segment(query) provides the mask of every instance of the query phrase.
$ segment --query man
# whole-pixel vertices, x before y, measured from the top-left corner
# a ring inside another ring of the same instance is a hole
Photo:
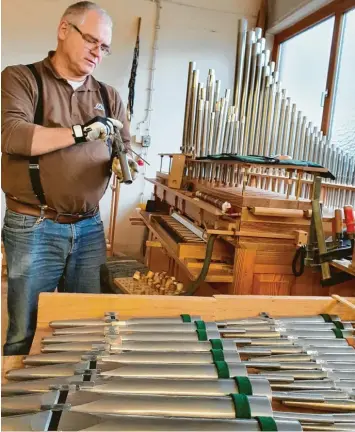
[[[40,292],[52,292],[59,286],[67,292],[100,293],[99,268],[105,261],[105,246],[104,229],[97,206],[107,187],[111,173],[111,166],[117,167],[117,160],[112,166],[111,149],[112,135],[119,129],[123,142],[129,147],[130,137],[122,101],[116,90],[95,80],[92,74],[105,55],[109,55],[112,32],[112,22],[107,13],[94,3],[83,1],[70,6],[64,13],[58,28],[56,51],[50,52],[47,58],[29,67],[21,65],[7,67],[2,73],[2,188],[6,196],[7,208],[3,228],[3,238],[8,264],[8,302],[9,324],[4,355],[28,354],[33,339],[36,323],[38,296]],[[136,163],[131,161],[131,168],[136,174]]]

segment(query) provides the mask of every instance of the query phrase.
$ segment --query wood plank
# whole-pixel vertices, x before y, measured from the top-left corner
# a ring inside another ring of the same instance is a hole
[[[39,300],[38,327],[47,327],[50,321],[62,319],[86,318],[90,317],[97,318],[102,317],[105,312],[112,311],[118,312],[121,318],[142,317],[160,316],[164,317],[175,316],[183,313],[200,315],[207,320],[213,320],[214,313],[213,308],[214,303],[213,298],[178,296],[149,296],[98,294],[40,293]]]
[[[266,238],[267,237],[260,238],[255,237],[251,239],[249,238],[241,238],[237,239],[236,244],[238,248],[245,249],[252,249],[260,251],[275,251],[295,253],[295,246],[293,240],[282,239]]]
[[[216,302],[215,319],[217,320],[245,318],[258,316],[263,311],[274,316],[307,316],[325,313],[338,315],[345,320],[355,320],[355,312],[351,311],[347,306],[341,304],[330,297],[311,297],[289,296],[272,296],[260,295],[256,296],[242,295],[237,296],[231,295],[215,295]],[[355,304],[355,297],[347,298],[351,303]]]
[[[209,269],[208,273],[205,279],[206,283],[214,283],[218,282],[223,283],[232,283],[233,281],[233,271],[229,272],[225,270],[223,270]],[[190,272],[197,278],[199,275],[201,271],[201,269],[197,268],[190,268]]]

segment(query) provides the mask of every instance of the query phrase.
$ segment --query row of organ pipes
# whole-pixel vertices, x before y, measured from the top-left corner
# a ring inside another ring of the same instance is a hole
[[[182,153],[198,157],[227,153],[242,155],[261,155],[265,156],[288,155],[293,159],[314,162],[326,167],[335,176],[337,180],[325,180],[324,186],[328,192],[323,196],[324,205],[329,208],[342,207],[347,204],[355,204],[355,156],[344,151],[320,130],[295,104],[282,86],[275,63],[271,59],[271,52],[266,47],[266,40],[262,36],[262,28],[247,30],[248,24],[246,19],[239,20],[235,90],[233,102],[230,88],[226,89],[223,96],[221,81],[217,79],[213,69],[209,70],[206,85],[199,80],[200,74],[195,62],[189,62],[182,147]],[[270,189],[272,183],[259,180],[258,187]],[[285,193],[285,182],[278,182],[277,192]],[[308,198],[310,188],[304,187],[300,198]],[[284,176],[285,171],[274,169],[271,174]],[[304,174],[304,179],[311,182],[311,174]]]

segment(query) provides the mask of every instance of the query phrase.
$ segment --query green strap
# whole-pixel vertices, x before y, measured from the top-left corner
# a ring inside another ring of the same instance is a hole
[[[342,322],[338,321],[333,321],[333,323],[337,329],[344,329],[344,326]]]
[[[183,314],[179,315],[181,316],[183,322],[191,322],[191,316],[188,314]]]
[[[234,379],[237,385],[239,393],[242,394],[249,395],[253,395],[252,386],[249,378],[247,377],[234,377]]]
[[[201,341],[206,341],[208,340],[207,335],[207,334],[206,330],[198,329],[197,328],[196,332],[198,336],[198,340]]]
[[[224,361],[215,361],[214,363],[217,370],[218,378],[230,378],[230,374],[228,364]]]
[[[223,350],[223,344],[221,339],[211,339],[208,341],[210,341],[212,349],[216,349]]]
[[[277,425],[275,421],[272,417],[267,417],[259,416],[261,417],[256,417],[254,418],[258,421],[260,428],[260,430],[264,432],[277,432],[278,430]]]
[[[223,350],[217,349],[211,349],[210,351],[212,355],[213,359],[214,362],[219,361],[225,361],[224,354]]]
[[[242,394],[230,394],[230,398],[231,397],[234,404],[235,410],[236,418],[245,419],[251,419],[251,410],[248,398],[246,395]]]
[[[326,323],[327,322],[332,322],[332,320],[329,314],[320,314]]]
[[[337,328],[338,329],[332,329],[332,330],[334,333],[337,339],[338,338],[344,338],[343,335],[342,331],[341,330]]]
[[[198,320],[194,322],[197,329],[201,330],[205,330],[206,332],[206,326],[204,321]]]

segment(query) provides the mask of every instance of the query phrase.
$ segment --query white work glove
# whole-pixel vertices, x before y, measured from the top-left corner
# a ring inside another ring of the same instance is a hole
[[[106,118],[98,116],[83,125],[74,125],[72,128],[74,138],[76,143],[80,143],[85,142],[99,140],[99,139],[105,141],[110,136],[114,134],[114,128],[123,129],[123,124],[119,120],[111,118]]]
[[[123,176],[119,159],[116,156],[113,160],[112,165],[112,170],[120,182],[124,181],[123,180]],[[137,178],[138,172],[138,165],[134,160],[129,157],[127,157],[127,161],[130,169],[131,175],[133,181]]]

